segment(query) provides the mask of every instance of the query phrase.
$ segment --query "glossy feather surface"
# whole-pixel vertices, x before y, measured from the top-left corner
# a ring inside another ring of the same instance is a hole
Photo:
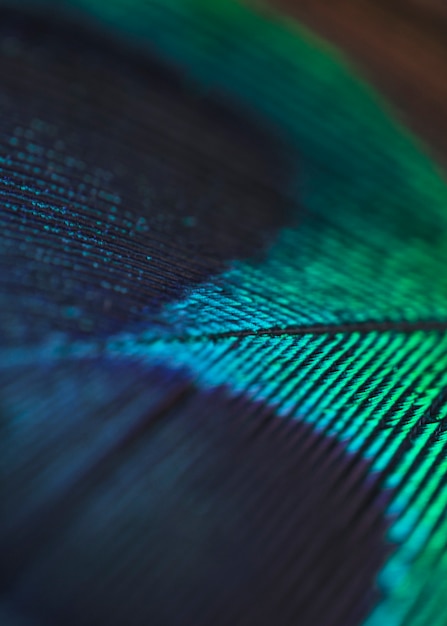
[[[297,24],[232,1],[76,1],[3,3],[0,31],[0,169],[1,496],[5,512],[0,521],[1,577],[5,620],[37,624],[360,624],[443,624],[447,568],[445,557],[445,455],[447,356],[447,187],[440,169],[381,99],[334,51]]]

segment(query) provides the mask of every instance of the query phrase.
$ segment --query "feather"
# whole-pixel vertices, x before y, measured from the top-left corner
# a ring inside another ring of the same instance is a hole
[[[447,366],[447,188],[441,168],[381,97],[337,51],[295,21],[229,0],[85,0],[2,2],[0,6],[0,372],[1,466],[0,575],[3,596],[0,617],[7,624],[277,624],[443,624],[447,574],[445,559],[445,453]]]

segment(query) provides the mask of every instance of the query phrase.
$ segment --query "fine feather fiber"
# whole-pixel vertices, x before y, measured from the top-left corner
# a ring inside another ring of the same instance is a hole
[[[405,104],[414,66],[393,55],[384,63],[379,43],[369,51],[343,25],[343,16],[364,15],[351,31],[377,43],[385,18],[368,21],[370,1],[338,3],[338,17],[325,22],[329,5],[282,1],[278,6],[229,0],[0,0],[0,626],[187,626],[191,625],[442,626],[447,622],[447,485],[447,218],[446,147],[434,110],[443,90],[433,63],[426,83],[434,96]],[[438,38],[444,22],[442,2],[392,1],[394,16],[432,15]],[[410,46],[409,30],[402,29],[402,46]]]

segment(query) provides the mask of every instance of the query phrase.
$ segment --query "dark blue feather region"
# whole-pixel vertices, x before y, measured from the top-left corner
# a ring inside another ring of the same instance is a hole
[[[155,60],[116,47],[103,35],[3,11],[0,24],[0,259],[1,335],[11,344],[37,340],[48,333],[58,331],[79,337],[148,327],[155,311],[225,268],[231,259],[260,256],[290,216],[284,185],[287,178],[277,142],[256,124],[191,85],[186,77]]]
[[[277,418],[273,409],[241,397],[234,397],[223,387],[200,392],[184,373],[117,361],[87,359],[77,363],[60,363],[46,369],[47,409],[42,406],[42,389],[33,385],[35,371],[21,372],[20,385],[28,384],[28,399],[20,401],[14,371],[2,378],[6,435],[3,439],[2,459],[8,476],[1,493],[9,514],[3,518],[1,538],[3,588],[18,611],[49,626],[63,623],[68,625],[121,624],[357,624],[375,600],[374,576],[389,551],[384,540],[387,525],[381,512],[385,503],[378,474],[372,479],[367,462],[348,454],[336,440],[315,433],[308,425]],[[28,416],[25,409],[34,401],[37,407]]]

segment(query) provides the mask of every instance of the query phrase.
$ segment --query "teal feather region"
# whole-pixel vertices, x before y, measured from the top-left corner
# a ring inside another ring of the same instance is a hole
[[[382,598],[367,621],[368,626],[442,624],[447,582],[446,460],[447,404],[443,399],[447,383],[447,184],[422,145],[403,128],[390,108],[367,86],[334,50],[297,25],[271,15],[266,16],[230,0],[211,3],[200,0],[126,1],[75,0],[65,3],[79,20],[88,15],[138,47],[147,47],[183,70],[188,80],[250,112],[280,140],[296,174],[286,192],[290,204],[296,208],[294,223],[282,229],[261,260],[236,260],[228,269],[155,312],[142,332],[121,332],[99,341],[93,338],[75,343],[59,334],[33,351],[10,348],[5,363],[50,362],[104,354],[185,371],[204,389],[227,385],[237,394],[271,405],[278,415],[311,423],[318,432],[337,437],[355,455],[368,459],[394,497],[386,506],[392,522],[388,538],[398,546],[378,577]]]

